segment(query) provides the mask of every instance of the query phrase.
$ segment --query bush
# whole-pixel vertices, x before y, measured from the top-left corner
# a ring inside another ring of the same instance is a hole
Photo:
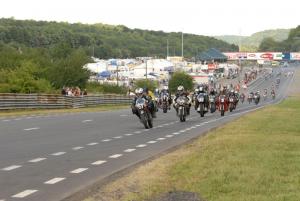
[[[139,80],[135,81],[134,85],[136,89],[137,88],[145,88],[147,87],[150,91],[154,91],[156,87],[157,89],[158,85],[158,82],[156,81],[144,79]]]
[[[88,94],[91,93],[105,93],[122,94],[126,94],[127,90],[127,88],[122,86],[113,85],[105,84],[101,84],[97,82],[89,82],[91,83],[87,83],[86,87]]]
[[[169,88],[172,93],[176,92],[178,86],[181,85],[186,89],[184,90],[192,90],[193,88],[193,78],[191,76],[184,72],[175,72],[171,78],[169,82]]]

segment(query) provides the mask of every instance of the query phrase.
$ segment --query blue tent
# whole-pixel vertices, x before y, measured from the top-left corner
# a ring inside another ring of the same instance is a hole
[[[98,77],[106,77],[104,78],[109,77],[111,76],[111,73],[108,71],[104,71],[100,73],[99,72]]]

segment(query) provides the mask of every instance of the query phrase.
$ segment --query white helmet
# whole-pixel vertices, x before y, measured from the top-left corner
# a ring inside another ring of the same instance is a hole
[[[177,90],[179,91],[183,91],[184,89],[185,88],[181,85],[179,86],[178,86]]]
[[[200,86],[199,89],[199,91],[203,91],[203,86]]]
[[[136,94],[138,95],[143,93],[143,89],[141,88],[137,88],[135,91]]]
[[[168,86],[166,85],[164,86],[163,87],[164,90],[168,90]]]
[[[197,88],[195,88],[195,92],[199,92],[199,89]]]
[[[160,91],[156,88],[155,91],[157,93]]]

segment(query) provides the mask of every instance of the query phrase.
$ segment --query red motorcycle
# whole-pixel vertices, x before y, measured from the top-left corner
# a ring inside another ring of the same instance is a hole
[[[224,116],[225,112],[228,111],[228,107],[229,103],[228,102],[228,98],[224,95],[220,95],[217,100],[217,107],[220,112],[221,112],[221,116]]]

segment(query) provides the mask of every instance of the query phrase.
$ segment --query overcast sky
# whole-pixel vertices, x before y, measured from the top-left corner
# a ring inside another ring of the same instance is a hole
[[[300,0],[233,0],[79,0],[2,0],[0,6],[0,17],[13,17],[17,19],[28,19],[52,21],[56,21],[90,23],[102,23],[116,25],[121,24],[131,28],[135,28],[155,30],[162,30],[168,32],[172,31],[198,34],[205,35],[227,35],[231,34],[238,35],[249,35],[256,32],[268,29],[283,28],[293,28],[300,24]]]

